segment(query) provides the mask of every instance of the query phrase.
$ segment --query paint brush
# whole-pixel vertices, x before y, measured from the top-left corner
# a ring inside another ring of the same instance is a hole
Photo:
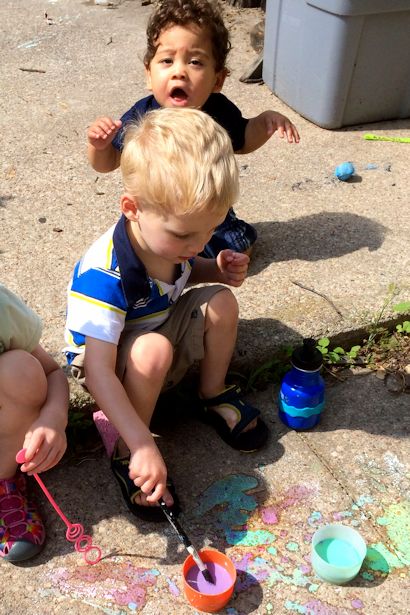
[[[159,499],[159,504],[165,516],[175,531],[178,537],[192,557],[206,581],[209,583],[216,584],[205,564],[192,544],[190,540],[173,513],[166,504],[162,498]]]

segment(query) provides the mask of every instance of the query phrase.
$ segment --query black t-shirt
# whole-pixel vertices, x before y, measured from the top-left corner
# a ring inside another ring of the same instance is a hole
[[[234,151],[238,151],[242,149],[245,139],[245,129],[249,120],[243,117],[241,111],[227,97],[220,93],[212,93],[203,106],[201,110],[209,115],[229,133]],[[136,102],[121,118],[122,124],[122,128],[113,139],[112,144],[117,150],[121,151],[123,146],[124,129],[129,122],[136,121],[149,111],[161,108],[153,95],[151,95]]]

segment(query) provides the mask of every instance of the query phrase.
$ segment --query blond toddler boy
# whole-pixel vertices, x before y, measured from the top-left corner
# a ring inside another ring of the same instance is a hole
[[[160,393],[178,383],[192,364],[199,362],[199,396],[203,419],[212,424],[223,439],[234,448],[248,452],[259,449],[267,440],[268,430],[258,411],[243,400],[237,386],[226,387],[225,378],[235,345],[238,319],[238,307],[235,297],[225,285],[237,287],[244,282],[250,257],[228,249],[221,251],[214,260],[198,256],[237,198],[238,188],[238,171],[229,135],[210,116],[198,110],[166,108],[146,113],[138,125],[128,125],[121,161],[124,192],[121,198],[121,219],[93,244],[76,266],[69,286],[66,337],[76,354],[71,363],[80,379],[85,376],[85,383],[100,408],[121,435],[110,462],[129,509],[144,520],[163,520],[163,515],[157,503],[160,497],[178,513],[178,500],[161,454],[150,431],[151,418]],[[199,283],[213,283],[187,290],[186,286]]]

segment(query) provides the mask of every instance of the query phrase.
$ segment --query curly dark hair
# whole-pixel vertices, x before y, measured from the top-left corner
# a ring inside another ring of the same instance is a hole
[[[147,27],[147,48],[144,58],[144,65],[148,68],[156,52],[158,38],[163,30],[174,25],[185,26],[192,23],[209,31],[215,62],[216,73],[226,68],[225,64],[227,56],[231,48],[229,33],[224,23],[221,11],[216,1],[208,0],[159,0],[155,9],[151,15]]]

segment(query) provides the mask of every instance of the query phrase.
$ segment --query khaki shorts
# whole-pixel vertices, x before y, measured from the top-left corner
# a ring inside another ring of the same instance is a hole
[[[199,288],[194,288],[184,293],[171,308],[169,317],[164,324],[157,328],[154,332],[165,336],[170,342],[174,348],[174,355],[173,362],[164,383],[163,390],[171,388],[181,380],[187,371],[194,363],[203,359],[204,355],[204,331],[206,308],[211,298],[220,291],[227,290],[225,286],[219,285],[212,285]],[[147,333],[131,325],[126,328],[121,335],[118,346],[116,366],[116,373],[119,379],[123,379],[130,350],[137,338]],[[84,352],[75,358],[71,364],[72,377],[86,389],[84,367]]]

